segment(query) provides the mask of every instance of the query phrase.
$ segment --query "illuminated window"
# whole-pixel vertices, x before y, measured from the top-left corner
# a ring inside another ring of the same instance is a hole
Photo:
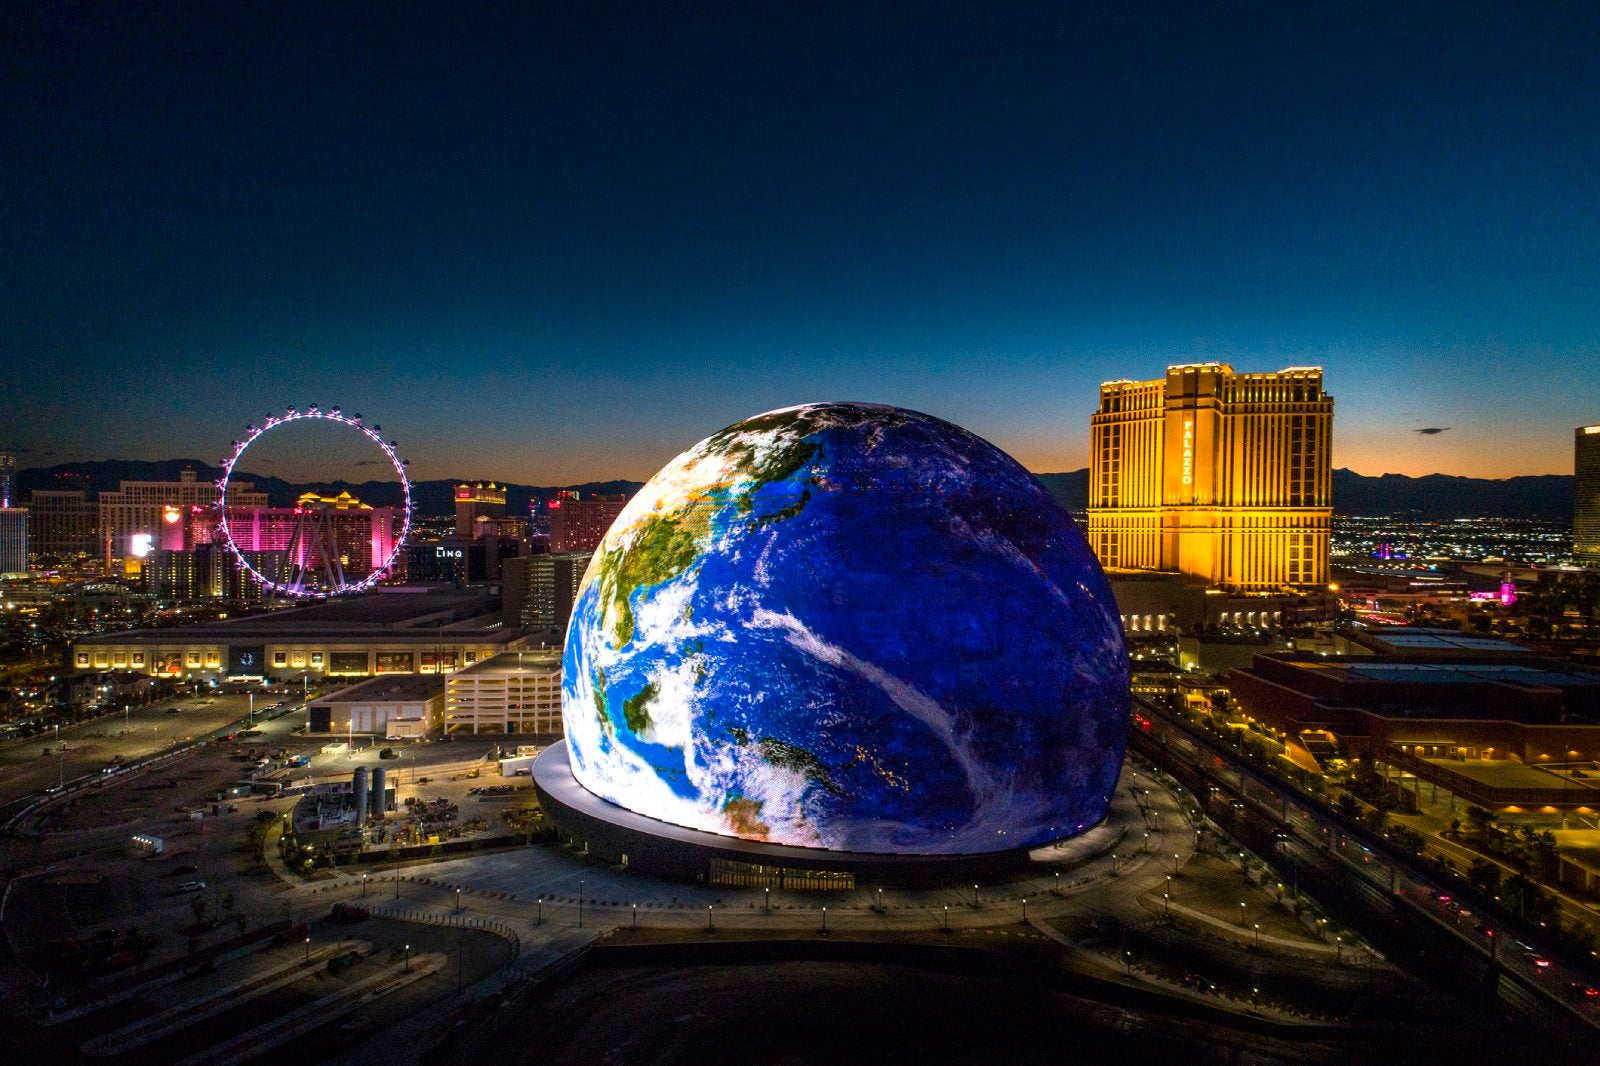
[[[311,658],[311,662],[313,666],[319,666],[323,665],[323,653],[312,653]]]
[[[144,665],[144,653],[132,653],[132,665],[136,666],[140,666]]]
[[[193,666],[199,666],[202,658],[198,652],[190,652],[187,657],[188,665]]]
[[[206,654],[206,664],[209,666],[216,666],[219,662],[219,653],[213,651]]]
[[[88,666],[90,661],[89,655],[87,653],[81,652],[76,655],[76,661],[78,666]]]
[[[273,656],[274,666],[279,667],[285,666],[287,661],[287,654],[283,652],[275,652]]]

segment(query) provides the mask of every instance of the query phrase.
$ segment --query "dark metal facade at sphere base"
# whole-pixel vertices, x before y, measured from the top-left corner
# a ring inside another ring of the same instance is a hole
[[[573,776],[565,740],[546,748],[533,763],[532,779],[547,820],[574,849],[610,864],[674,880],[752,888],[848,888],[966,886],[1014,879],[1029,866],[1031,853],[1049,845],[969,855],[911,855],[839,851],[774,844],[719,835],[668,823],[629,811],[589,792]]]

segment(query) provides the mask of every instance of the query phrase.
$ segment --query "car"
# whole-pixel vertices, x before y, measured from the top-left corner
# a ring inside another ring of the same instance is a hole
[[[387,747],[379,751],[379,759],[396,759],[400,757],[399,753],[392,748]]]
[[[190,893],[204,891],[207,887],[206,881],[193,880],[184,882],[178,886],[178,891],[182,893]]]
[[[1587,998],[1600,998],[1600,989],[1580,981],[1570,981],[1569,986],[1573,991],[1577,992]]]
[[[173,876],[178,876],[197,873],[198,867],[191,864],[183,864],[175,867],[171,872]]]
[[[521,767],[514,770],[514,776],[531,776],[531,768],[527,767]]]
[[[1434,897],[1436,901],[1442,904],[1449,904],[1452,900],[1452,895],[1445,893],[1436,893]]]
[[[166,715],[175,715],[180,714],[180,710],[176,707],[172,707],[165,710],[164,713]]]
[[[1536,967],[1540,969],[1544,969],[1549,968],[1551,964],[1549,959],[1530,951],[1527,955],[1528,960]]]

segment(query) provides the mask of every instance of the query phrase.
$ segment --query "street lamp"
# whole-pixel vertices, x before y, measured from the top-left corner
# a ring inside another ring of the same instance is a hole
[[[1241,901],[1239,905],[1241,909],[1240,914],[1240,924],[1242,928],[1246,923],[1246,902]]]
[[[362,898],[366,898],[368,889],[368,879],[369,875],[366,873],[362,873]]]
[[[770,914],[770,887],[764,888],[764,914]]]
[[[405,972],[410,973],[409,959],[410,945],[408,943],[404,945],[405,957]]]
[[[822,932],[825,936],[828,932],[827,925],[827,916],[828,908],[824,905],[822,908]]]
[[[707,927],[708,931],[712,931],[714,929],[713,922],[713,905],[707,904]]]
[[[455,912],[459,914],[461,911],[461,888],[455,888]]]
[[[306,964],[309,964],[309,946],[312,939],[308,936],[304,938],[305,954],[305,960]]]
[[[944,904],[943,911],[943,931],[947,933],[949,932],[949,906]]]
[[[1021,898],[1022,918],[1023,923],[1026,924],[1028,920],[1027,911],[1027,897]]]
[[[637,928],[637,914],[638,908],[636,902],[631,905],[632,911],[632,928],[636,930]]]
[[[544,901],[542,896],[539,896],[537,902],[538,906],[537,919],[537,924],[542,925],[542,915],[543,903]]]
[[[979,901],[978,894],[979,886],[975,883],[973,886],[973,907],[976,908],[979,906]]]
[[[1259,950],[1260,930],[1260,924],[1256,923],[1254,926],[1254,947]]]

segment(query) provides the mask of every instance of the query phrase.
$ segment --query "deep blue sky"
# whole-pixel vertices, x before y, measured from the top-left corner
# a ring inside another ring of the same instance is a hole
[[[503,5],[508,14],[460,16],[451,5],[368,5],[359,17],[279,5],[115,5],[9,5],[0,24],[0,403],[0,441],[30,466],[78,456],[219,457],[243,424],[287,403],[339,403],[381,420],[421,475],[493,477],[545,483],[648,474],[679,449],[740,416],[809,399],[864,399],[911,406],[967,425],[1040,471],[1081,467],[1100,380],[1157,376],[1168,362],[1222,358],[1245,370],[1320,363],[1337,400],[1335,462],[1368,473],[1442,471],[1486,476],[1571,471],[1571,427],[1600,419],[1600,12],[1594,4],[924,5]]]

